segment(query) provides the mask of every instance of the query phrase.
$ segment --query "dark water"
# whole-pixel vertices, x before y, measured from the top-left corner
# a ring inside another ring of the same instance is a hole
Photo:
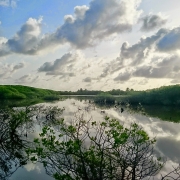
[[[147,107],[139,106],[134,107],[130,106],[116,106],[118,107],[110,106],[99,106],[89,103],[93,100],[81,99],[65,99],[64,101],[60,101],[51,103],[44,103],[47,107],[48,105],[57,106],[61,108],[65,108],[62,116],[67,122],[71,122],[73,117],[76,112],[85,113],[85,118],[92,118],[97,121],[103,119],[105,115],[118,119],[123,125],[128,127],[132,122],[136,122],[148,133],[150,137],[156,137],[157,141],[155,147],[155,153],[167,159],[167,162],[163,171],[166,172],[170,171],[172,169],[172,165],[175,165],[180,162],[180,109],[173,107],[165,107],[145,106]],[[42,164],[35,164],[28,162],[27,164],[19,168],[10,176],[9,180],[32,180],[37,179],[49,180],[54,179],[46,174]],[[32,125],[33,129],[29,129],[27,133],[27,137],[24,137],[24,140],[32,141],[32,139],[39,137],[39,133],[40,133],[43,125],[36,123],[38,124]],[[17,147],[17,151],[20,152],[20,148]],[[11,161],[12,165],[15,161],[14,159]]]

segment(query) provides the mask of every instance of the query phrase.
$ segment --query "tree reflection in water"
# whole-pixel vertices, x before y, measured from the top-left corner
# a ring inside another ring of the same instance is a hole
[[[32,141],[29,137],[28,139],[28,134],[33,132],[37,123],[43,126],[48,124],[55,123],[55,121],[56,117],[62,114],[63,110],[60,109],[56,107],[33,106],[27,106],[29,107],[21,108],[10,108],[0,109],[0,179],[2,180],[6,180],[20,167],[26,164],[27,164],[28,158],[25,153],[28,148],[32,147]],[[46,116],[51,117],[50,119],[44,117],[48,117]]]

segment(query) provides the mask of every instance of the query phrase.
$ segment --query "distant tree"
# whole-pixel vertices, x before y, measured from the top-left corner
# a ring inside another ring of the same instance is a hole
[[[32,161],[36,162],[37,160],[43,163],[46,170],[47,174],[53,177],[57,180],[123,180],[128,179],[135,180],[153,177],[159,173],[164,164],[164,162],[153,154],[155,139],[150,139],[145,131],[135,123],[130,125],[128,129],[122,126],[118,120],[107,117],[102,121],[100,122],[93,121],[92,119],[84,120],[84,116],[79,114],[75,116],[75,119],[69,124],[62,119],[59,122],[59,126],[53,127],[48,126],[44,127],[40,135],[41,139],[34,139],[35,147],[32,149],[28,149],[27,152]],[[173,171],[166,175],[161,177],[161,179],[166,179],[172,177],[172,174],[180,175],[179,166],[173,170]]]

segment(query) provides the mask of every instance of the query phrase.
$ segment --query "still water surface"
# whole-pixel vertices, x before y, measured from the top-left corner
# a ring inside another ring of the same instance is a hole
[[[123,107],[124,112],[121,112],[121,108],[112,107],[108,108],[102,107],[101,108],[94,105],[90,105],[88,100],[66,99],[67,100],[50,103],[44,103],[47,105],[57,106],[61,108],[65,108],[64,112],[63,112],[62,116],[65,120],[70,122],[76,112],[83,113],[87,119],[92,117],[94,120],[99,121],[106,116],[112,117],[118,119],[123,125],[128,127],[132,122],[135,122],[142,126],[144,130],[148,133],[150,137],[156,137],[157,141],[155,147],[155,153],[161,156],[166,157],[167,161],[165,168],[162,171],[167,172],[171,170],[172,165],[175,165],[180,162],[180,123],[169,122],[168,119],[172,121],[174,118],[176,122],[178,121],[180,122],[179,111],[174,111],[174,115],[171,111],[171,114],[167,113],[168,109],[165,110],[159,109],[159,111],[165,114],[158,116],[161,118],[157,118],[158,107],[153,108],[148,107],[146,112],[140,113],[133,110],[129,110]],[[50,180],[54,179],[47,175],[46,174],[44,169],[41,164],[34,164],[30,162],[22,168],[19,168],[10,178],[10,180],[32,180],[37,179]],[[41,127],[36,125],[34,133],[28,134],[28,138],[32,139],[38,137],[38,135],[41,131]],[[102,108],[104,112],[102,114]],[[150,116],[151,113],[153,117]]]

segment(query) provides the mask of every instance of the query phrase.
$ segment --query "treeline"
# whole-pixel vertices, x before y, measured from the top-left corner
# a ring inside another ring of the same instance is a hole
[[[158,88],[149,90],[141,91],[135,91],[131,89],[131,90],[127,88],[126,91],[118,90],[113,90],[104,92],[102,91],[99,92],[94,99],[95,103],[100,104],[112,105],[115,104],[125,104],[138,105],[139,103],[143,105],[153,105],[172,106],[179,106],[180,104],[180,85],[174,85],[172,86],[165,86]],[[115,97],[115,95],[118,96],[119,94],[119,97]]]
[[[110,102],[110,104],[118,103],[127,102],[131,104],[138,104],[140,103],[144,105],[165,105],[176,106],[180,105],[180,85],[166,86],[154,89],[142,91],[136,91],[132,89],[127,88],[125,91],[119,89],[115,89],[108,91],[105,92],[100,90],[89,90],[85,89],[83,90],[82,88],[74,92],[70,91],[56,91],[31,87],[18,85],[0,85],[0,98],[1,100],[6,99],[36,99],[53,100],[57,100],[59,99],[59,95],[93,95],[97,96],[95,100],[95,101],[102,102]],[[114,96],[121,96],[119,97],[112,97]]]
[[[99,90],[89,90],[80,88],[79,90],[72,92],[74,91],[61,91],[59,92],[61,96],[62,95],[99,95],[97,94],[105,93],[113,95],[126,95],[133,91],[132,88],[130,91],[127,87],[127,90],[125,91],[119,89],[115,89],[108,91],[104,91],[106,92]]]
[[[0,85],[0,98],[1,100],[6,99],[19,99],[17,100],[24,99],[42,99],[55,99],[55,96],[57,99],[58,92],[51,90],[37,88],[25,86],[17,85]]]
[[[131,104],[138,104],[140,103],[144,105],[163,105],[168,106],[166,105],[175,106],[179,106],[180,104],[180,85],[175,85],[171,86],[164,86],[159,88],[143,91],[130,92],[129,96],[123,98],[124,101],[128,101]]]

